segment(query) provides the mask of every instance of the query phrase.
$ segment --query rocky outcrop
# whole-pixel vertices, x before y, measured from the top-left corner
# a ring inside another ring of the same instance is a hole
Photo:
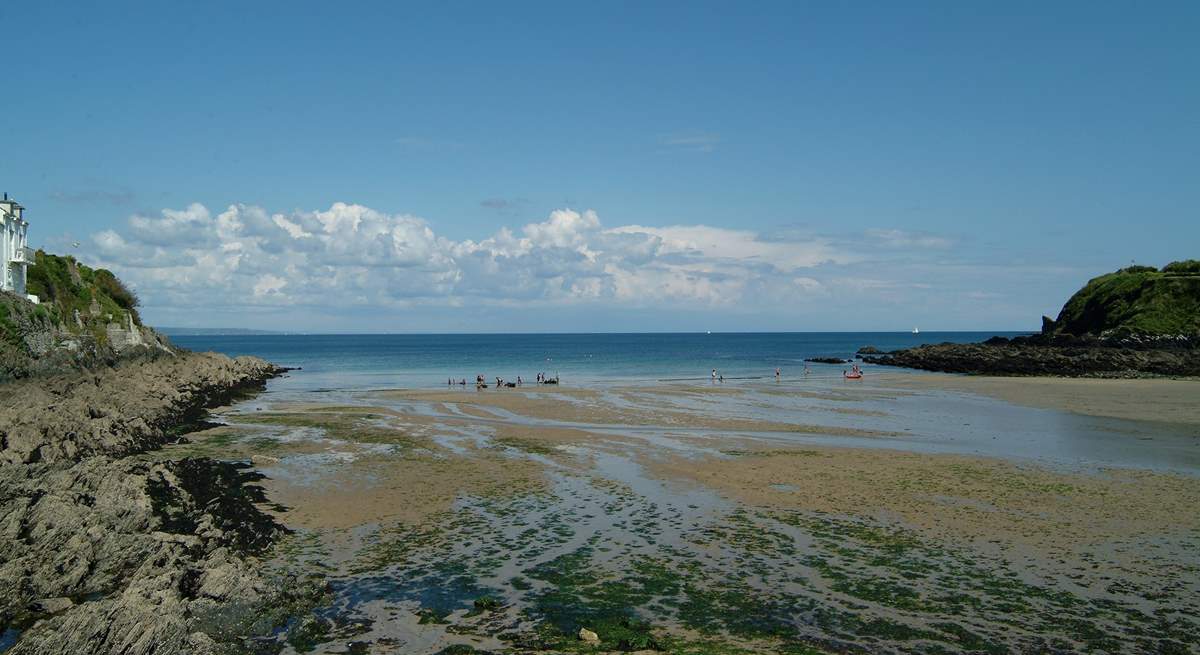
[[[1067,301],[1055,320],[1044,316],[1040,333],[1012,338],[994,337],[977,344],[946,343],[920,346],[864,359],[871,363],[946,372],[999,375],[1124,377],[1147,376],[1200,376],[1200,260],[1173,262],[1160,270],[1147,266],[1134,266],[1092,279]]]
[[[258,475],[235,463],[201,459],[156,462],[133,456],[174,440],[208,408],[259,388],[280,369],[256,358],[229,358],[222,355],[182,353],[175,356],[125,361],[115,367],[21,381],[0,386],[0,541],[0,632],[20,632],[11,652],[25,654],[75,653],[217,653],[258,651],[257,642],[269,646],[262,652],[277,652],[284,625],[297,607],[311,607],[326,591],[319,581],[281,578],[267,573],[260,559],[285,529],[268,513]]]
[[[123,360],[168,357],[179,353],[165,337],[151,328],[136,324],[131,311],[107,321],[110,315],[94,316],[75,311],[64,321],[51,309],[6,292],[0,292],[0,383],[16,379],[80,371],[97,367],[113,365]]]
[[[804,361],[813,363],[836,364],[841,364],[850,363],[851,360],[833,357],[812,357],[810,358],[805,358]]]
[[[897,351],[885,356],[867,356],[865,362],[942,372],[1018,376],[1121,377],[1156,376],[1200,376],[1200,349],[1141,349],[1095,346],[1061,346],[999,340],[988,343],[972,344],[941,343]]]
[[[12,464],[74,460],[90,454],[124,455],[158,447],[176,436],[179,426],[196,421],[205,408],[224,403],[239,394],[259,388],[281,370],[259,358],[245,357],[232,359],[223,355],[187,353],[169,357],[127,361],[117,366],[71,375],[60,375],[17,382],[0,387],[0,462]]]
[[[1181,335],[1200,336],[1200,261],[1189,260],[1169,263],[1160,270],[1150,266],[1132,266],[1094,278],[1069,298],[1055,320],[1043,317],[1042,334],[1055,336],[1060,335],[1106,337],[1128,335]]]
[[[213,644],[223,637],[207,634],[206,616],[227,610],[227,605],[278,600],[279,584],[260,575],[254,557],[270,545],[282,528],[255,506],[263,501],[260,488],[247,484],[256,478],[234,464],[201,459],[151,463],[92,456],[73,466],[38,465],[0,467],[0,538],[10,545],[0,557],[0,623],[28,629],[12,653],[179,652]]]

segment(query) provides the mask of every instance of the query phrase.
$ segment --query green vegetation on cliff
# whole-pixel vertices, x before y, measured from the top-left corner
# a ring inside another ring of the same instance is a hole
[[[1200,260],[1187,260],[1169,264],[1160,270],[1149,266],[1133,266],[1092,279],[1069,299],[1054,322],[1045,326],[1044,331],[1056,334],[1091,335],[1130,333],[1157,335],[1200,335]]]
[[[141,328],[137,296],[109,271],[87,267],[70,256],[58,256],[38,250],[33,265],[28,268],[27,291],[39,297],[40,305],[13,294],[0,293],[0,381],[28,376],[37,372],[51,372],[113,360],[119,350],[131,344],[143,344],[147,338],[158,344],[162,337]]]
[[[135,324],[141,324],[136,308],[138,304],[137,296],[109,271],[104,269],[93,269],[80,263],[71,256],[58,256],[38,250],[35,257],[35,264],[28,268],[27,292],[38,296],[43,307],[50,311],[55,322],[68,324],[74,322],[74,311],[78,310],[83,317],[94,316],[121,318],[127,313],[132,315]]]

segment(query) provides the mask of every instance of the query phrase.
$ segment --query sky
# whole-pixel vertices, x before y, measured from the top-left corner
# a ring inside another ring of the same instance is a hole
[[[1200,3],[1192,2],[944,2],[431,3],[362,2],[2,3],[0,188],[25,205],[32,245],[111,269],[139,293],[144,321],[154,325],[343,332],[977,330],[1036,330],[1087,279],[1123,266],[1200,257]]]

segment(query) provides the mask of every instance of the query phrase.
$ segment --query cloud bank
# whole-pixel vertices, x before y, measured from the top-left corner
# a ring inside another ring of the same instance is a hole
[[[755,232],[697,225],[662,227],[630,225],[605,227],[595,211],[555,210],[543,221],[526,224],[516,231],[506,228],[479,240],[452,240],[439,236],[426,220],[405,214],[388,214],[357,204],[336,203],[326,211],[271,213],[257,206],[233,205],[215,214],[200,203],[154,216],[134,215],[124,230],[106,230],[93,236],[99,264],[118,270],[148,301],[180,306],[220,303],[238,305],[309,304],[327,306],[483,303],[488,304],[547,304],[610,303],[624,306],[751,305],[820,292],[822,286],[805,272],[821,265],[850,263],[856,258],[828,239],[765,240]]]
[[[135,288],[154,319],[201,324],[241,312],[283,321],[320,314],[328,319],[294,329],[363,329],[393,326],[387,318],[402,316],[438,329],[448,317],[524,316],[540,328],[542,317],[592,317],[546,329],[579,329],[616,312],[639,313],[631,329],[665,329],[657,325],[643,325],[645,318],[680,316],[687,312],[717,316],[775,316],[777,322],[740,322],[752,329],[810,329],[788,317],[842,317],[855,324],[871,316],[890,322],[898,319],[896,307],[925,311],[965,308],[984,299],[979,290],[996,270],[949,259],[956,243],[945,236],[881,228],[839,237],[788,230],[767,233],[702,225],[606,225],[594,210],[557,209],[540,221],[503,228],[481,238],[456,240],[443,236],[425,219],[339,202],[322,211],[271,212],[259,206],[236,204],[216,212],[200,204],[130,217],[124,226],[94,234],[91,262],[114,270]],[[279,327],[266,318],[258,326]]]

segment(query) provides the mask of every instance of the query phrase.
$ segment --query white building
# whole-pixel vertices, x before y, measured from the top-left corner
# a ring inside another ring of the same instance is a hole
[[[23,207],[15,201],[8,198],[8,194],[4,193],[0,205],[0,290],[6,291],[25,296],[34,302],[38,302],[37,296],[26,295],[27,266],[34,263],[34,251],[27,246],[27,235],[28,223],[23,217]]]

